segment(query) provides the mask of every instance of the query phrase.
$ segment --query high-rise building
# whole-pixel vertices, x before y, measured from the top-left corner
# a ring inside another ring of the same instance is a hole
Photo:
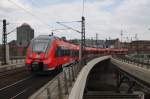
[[[23,24],[19,27],[17,29],[17,46],[20,47],[27,47],[30,42],[32,39],[33,37],[34,39],[34,29],[31,28],[30,25],[29,25],[25,23]]]

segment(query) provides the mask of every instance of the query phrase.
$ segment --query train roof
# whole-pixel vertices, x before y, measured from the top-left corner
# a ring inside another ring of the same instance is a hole
[[[59,38],[54,36],[48,35],[40,35],[34,39],[39,39],[50,40],[55,39],[59,39]]]

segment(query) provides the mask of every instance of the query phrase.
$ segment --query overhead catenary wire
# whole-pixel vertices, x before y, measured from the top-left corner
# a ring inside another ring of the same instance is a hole
[[[7,0],[16,6],[24,11],[29,14],[33,17],[37,19],[38,21],[47,26],[50,27],[50,25],[45,22],[39,17],[34,14],[28,10],[19,5],[15,2],[12,0]]]
[[[78,22],[82,22],[80,21],[59,21],[59,23],[71,23]]]
[[[52,29],[52,31],[56,31],[63,30],[70,30],[66,28],[62,29]]]
[[[61,25],[67,28],[68,29],[70,29],[79,33],[82,33],[80,31],[75,29],[71,27],[61,23],[62,22],[56,22],[56,23]]]
[[[8,35],[13,32],[17,29],[17,27],[13,29],[6,34]]]

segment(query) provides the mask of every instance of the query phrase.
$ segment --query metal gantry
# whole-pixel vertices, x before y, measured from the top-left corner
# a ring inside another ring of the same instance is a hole
[[[3,65],[7,64],[6,59],[6,50],[7,38],[6,27],[7,23],[6,25],[6,19],[4,19],[3,22],[3,29],[2,40],[2,44],[3,54],[2,63]]]
[[[82,59],[81,64],[81,65],[85,65],[86,63],[85,59],[84,58],[85,53],[84,52],[86,44],[85,43],[85,18],[86,17],[82,16],[81,21],[81,42],[80,53],[79,57],[81,61]]]

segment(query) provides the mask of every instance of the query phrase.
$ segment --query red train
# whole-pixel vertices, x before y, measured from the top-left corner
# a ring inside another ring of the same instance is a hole
[[[79,46],[62,40],[54,36],[42,35],[44,36],[39,36],[31,41],[31,42],[27,50],[27,53],[25,63],[31,71],[35,71],[42,72],[42,71],[47,72],[54,70],[61,70],[63,66],[68,65],[74,62],[79,61]],[[124,49],[110,49],[94,48],[86,47],[84,51],[84,52],[86,56],[84,57],[89,57],[95,55],[100,55],[117,54],[124,54],[128,51]]]

